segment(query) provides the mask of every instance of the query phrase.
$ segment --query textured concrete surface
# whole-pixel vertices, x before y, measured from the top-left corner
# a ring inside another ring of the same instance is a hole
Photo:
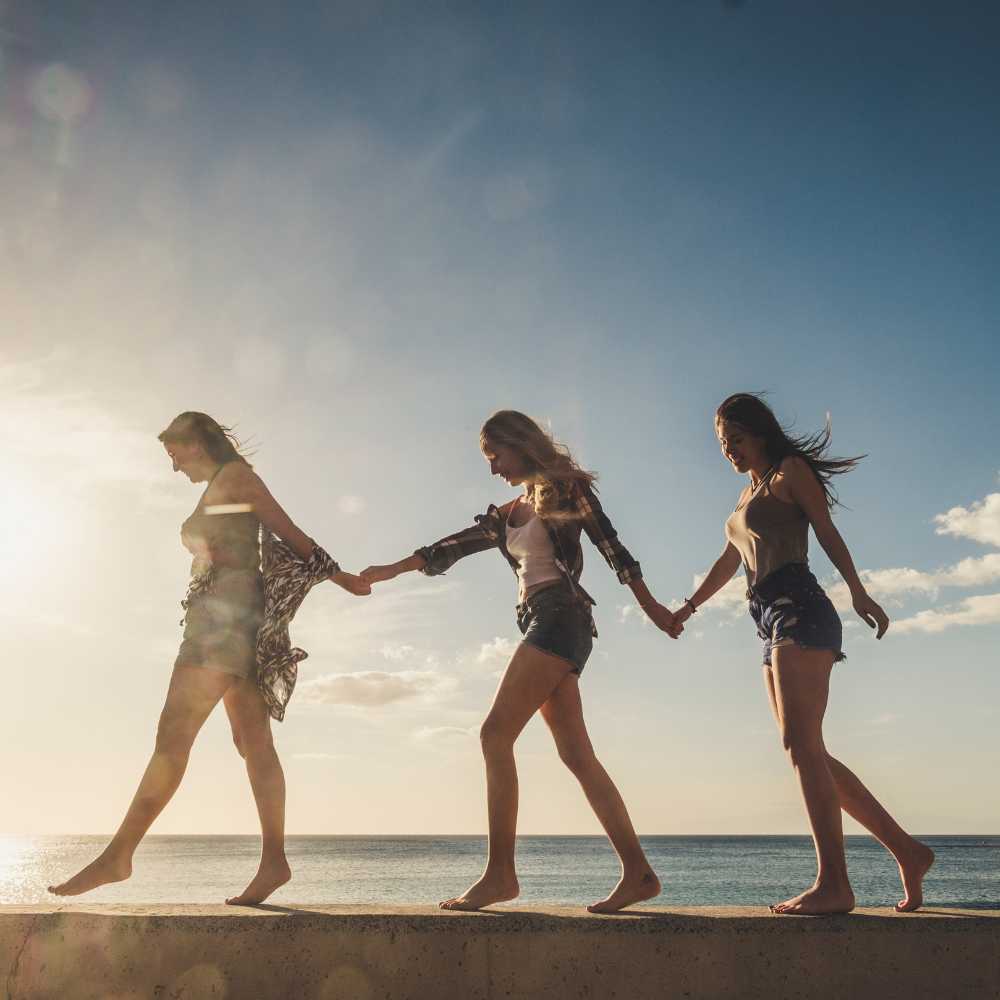
[[[492,1000],[496,998],[657,998],[808,998],[812,1000],[1000,998],[1000,911],[929,910],[909,915],[864,909],[847,916],[823,918],[778,917],[744,908],[654,909],[601,918],[571,908],[503,909],[477,914],[446,913],[429,907],[266,906],[261,907],[74,905],[43,907],[0,906],[0,996],[13,1000],[88,1000],[293,998],[297,1000]]]

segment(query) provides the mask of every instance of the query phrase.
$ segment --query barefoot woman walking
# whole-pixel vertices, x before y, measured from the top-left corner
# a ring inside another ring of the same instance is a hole
[[[518,582],[517,622],[523,638],[505,672],[480,733],[486,768],[490,854],[482,877],[462,894],[440,904],[447,909],[473,910],[518,896],[519,888],[515,870],[515,844],[518,786],[513,747],[519,733],[539,709],[553,735],[561,759],[576,776],[620,858],[623,876],[612,894],[588,909],[607,913],[657,895],[661,887],[642,850],[618,790],[594,754],[583,718],[579,678],[591,650],[594,631],[590,598],[578,583],[582,569],[581,530],[585,531],[623,583],[628,584],[650,618],[664,631],[673,625],[672,615],[652,597],[642,580],[639,565],[622,545],[593,492],[594,474],[585,471],[530,418],[516,411],[500,411],[485,422],[479,442],[493,474],[525,489],[523,495],[499,508],[491,505],[474,526],[443,539],[394,564],[368,567],[360,576],[371,583],[388,580],[406,571],[419,570],[429,575],[441,574],[462,557],[498,547],[516,573]]]
[[[829,430],[811,437],[789,438],[768,406],[757,395],[742,393],[728,397],[716,411],[715,426],[724,457],[750,479],[725,527],[728,544],[700,586],[674,618],[680,624],[733,577],[742,562],[747,576],[749,608],[763,642],[764,681],[774,716],[798,779],[815,844],[819,871],[814,885],[798,896],[770,907],[774,913],[805,914],[848,912],[856,904],[847,873],[842,830],[842,809],[867,829],[896,857],[905,895],[895,908],[912,911],[922,904],[922,879],[934,860],[933,852],[905,832],[847,767],[828,753],[821,733],[833,663],[843,660],[841,619],[806,564],[808,525],[850,588],[855,611],[881,638],[890,623],[882,608],[866,593],[843,539],[832,522],[829,511],[836,501],[829,484],[830,477],[853,469],[859,459],[828,458]]]
[[[284,850],[285,782],[272,739],[268,705],[256,683],[256,642],[264,605],[258,535],[261,526],[278,536],[304,562],[320,555],[333,580],[353,594],[370,593],[370,586],[343,571],[294,525],[238,451],[228,431],[206,414],[189,411],[178,416],[159,436],[175,470],[207,486],[196,509],[181,526],[182,543],[194,555],[183,639],[174,667],[156,735],[155,748],[123,823],[103,853],[74,877],[49,890],[60,895],[74,895],[130,877],[134,850],[180,784],[196,734],[219,700],[223,700],[231,724],[234,741],[245,761],[262,828],[262,854],[259,870],[244,892],[227,903],[258,903],[291,877]]]

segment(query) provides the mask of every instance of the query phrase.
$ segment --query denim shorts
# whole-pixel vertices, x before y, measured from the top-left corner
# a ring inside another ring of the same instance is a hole
[[[846,659],[842,649],[842,623],[833,605],[808,567],[802,563],[793,563],[782,567],[748,590],[749,609],[763,643],[763,663],[771,666],[771,653],[773,648],[793,644],[805,648],[831,649],[835,655],[834,663]]]
[[[536,592],[516,607],[518,627],[525,643],[569,662],[572,666],[571,672],[580,675],[591,652],[596,631],[594,627],[590,604],[582,597],[573,593],[566,584],[557,583]]]

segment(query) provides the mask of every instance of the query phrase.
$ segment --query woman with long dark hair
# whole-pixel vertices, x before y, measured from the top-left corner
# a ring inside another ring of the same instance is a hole
[[[596,497],[593,474],[579,467],[570,454],[529,417],[509,409],[492,415],[480,431],[480,446],[492,473],[525,490],[522,495],[498,508],[492,504],[473,526],[447,537],[396,563],[366,568],[360,576],[371,583],[389,580],[401,573],[418,570],[428,575],[440,574],[465,556],[497,547],[518,577],[517,623],[523,638],[507,667],[480,732],[486,769],[489,836],[488,860],[482,877],[462,894],[440,904],[446,909],[473,910],[519,895],[514,856],[519,787],[512,746],[528,721],[539,710],[551,730],[560,758],[575,775],[618,854],[622,868],[621,879],[609,896],[587,908],[594,912],[611,912],[658,895],[661,887],[644,854],[618,790],[595,755],[583,717],[579,680],[596,635],[591,608],[594,602],[579,584],[583,561],[580,534],[584,530],[623,583],[628,585],[650,619],[665,632],[673,626],[673,615],[655,600],[643,581],[639,565],[622,545]]]
[[[154,751],[121,826],[99,857],[66,882],[49,888],[56,895],[76,895],[131,876],[133,855],[142,838],[180,785],[196,734],[221,698],[226,708],[237,749],[244,758],[261,825],[262,851],[259,869],[243,893],[226,901],[235,904],[259,903],[291,877],[284,849],[285,781],[271,736],[269,703],[257,684],[257,635],[264,613],[264,586],[261,571],[260,528],[279,537],[301,562],[338,584],[354,595],[369,594],[370,585],[343,570],[290,520],[242,454],[229,430],[204,413],[186,412],[177,416],[159,436],[175,472],[181,472],[193,483],[207,483],[197,507],[181,526],[181,540],[193,557],[191,582],[185,602],[184,633],[159,721]],[[306,655],[300,650],[283,653],[285,661]]]
[[[844,541],[829,515],[837,500],[829,480],[854,468],[860,458],[837,459],[829,456],[830,428],[810,436],[794,437],[785,431],[767,404],[757,394],[739,393],[729,397],[716,409],[715,427],[724,457],[749,480],[725,526],[727,545],[699,587],[676,614],[675,621],[681,624],[730,580],[742,564],[747,577],[749,609],[763,640],[764,684],[782,740],[797,775],[815,845],[819,870],[814,885],[798,896],[771,906],[772,912],[784,914],[842,913],[852,910],[856,902],[846,871],[841,809],[870,831],[896,858],[905,896],[895,907],[901,911],[916,910],[922,903],[922,880],[935,859],[932,851],[905,832],[853,773],[826,750],[822,730],[833,664],[844,659],[841,622],[834,607],[807,566],[807,538],[809,526],[849,587],[855,612],[882,638],[890,621],[862,584]]]

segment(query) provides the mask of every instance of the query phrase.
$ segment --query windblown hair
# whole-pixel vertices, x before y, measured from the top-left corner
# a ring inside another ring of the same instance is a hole
[[[503,445],[510,447],[521,457],[529,473],[536,481],[529,486],[528,496],[538,515],[553,520],[570,520],[576,516],[571,509],[566,509],[566,500],[577,483],[592,489],[598,475],[580,467],[573,458],[567,447],[559,443],[532,419],[519,411],[501,410],[493,414],[484,424],[480,433],[480,443],[484,449],[490,446]]]
[[[241,450],[242,444],[235,436],[231,428],[220,424],[207,414],[194,411],[187,411],[180,414],[171,421],[167,428],[158,435],[158,440],[165,444],[178,443],[188,444],[198,442],[213,461],[223,463],[238,460],[250,465]]]
[[[851,471],[865,455],[846,458],[834,458],[827,455],[831,439],[831,426],[828,414],[824,430],[810,435],[792,436],[782,425],[759,393],[736,393],[724,400],[717,409],[715,419],[717,430],[723,422],[734,424],[753,435],[762,438],[769,461],[776,466],[789,456],[799,457],[808,464],[822,487],[829,508],[839,504],[838,496],[830,483],[831,477]]]

